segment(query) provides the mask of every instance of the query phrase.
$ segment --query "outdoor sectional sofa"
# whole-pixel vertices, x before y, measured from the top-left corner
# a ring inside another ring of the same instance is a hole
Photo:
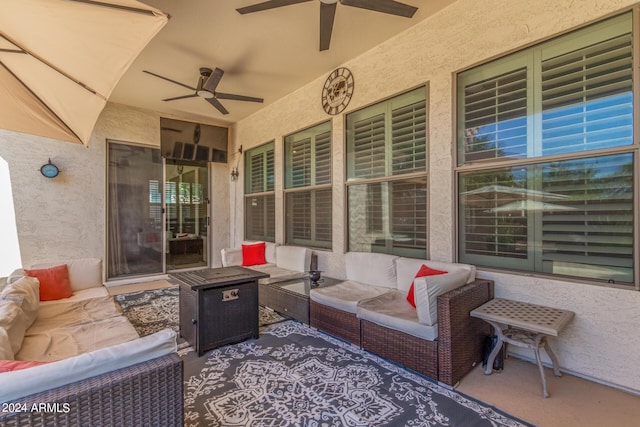
[[[475,278],[475,266],[399,257],[383,254],[348,252],[346,256],[346,280],[334,286],[312,289],[310,295],[310,325],[423,374],[446,385],[455,386],[481,359],[482,347],[485,336],[490,333],[488,325],[480,320],[469,316],[470,311],[493,298],[493,281]],[[429,277],[414,278],[422,265],[448,273]],[[415,289],[416,309],[406,300],[412,281]]]
[[[79,259],[66,262],[72,297],[40,302],[40,284],[38,279],[24,276],[24,271],[18,270],[8,278],[8,283],[0,292],[0,359],[9,360],[9,364],[36,365],[27,368],[0,373],[0,403],[4,409],[0,414],[0,425],[78,426],[83,425],[183,425],[183,385],[182,362],[176,351],[176,333],[169,328],[141,338],[121,312],[102,284],[102,264],[100,259]],[[34,266],[38,269],[47,269],[59,262]]]

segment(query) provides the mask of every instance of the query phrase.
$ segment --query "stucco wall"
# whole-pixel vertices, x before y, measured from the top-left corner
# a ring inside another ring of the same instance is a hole
[[[137,143],[160,147],[160,113],[109,103],[99,118],[88,146],[0,130],[0,157],[8,162],[22,263],[27,266],[38,262],[57,259],[88,257],[105,257],[106,215],[106,139]],[[229,217],[228,168],[226,164],[211,164],[211,185],[223,183],[213,194],[211,208],[212,263],[216,266],[221,266],[220,249],[229,245]],[[53,179],[44,178],[39,171],[40,166],[50,159],[61,169],[60,175]]]
[[[429,116],[429,258],[440,260],[454,260],[454,219],[452,157],[454,144],[453,123],[453,76],[454,72],[600,18],[631,5],[634,1],[558,0],[541,0],[533,2],[527,0],[489,1],[460,0],[433,17],[420,23],[388,42],[345,64],[355,75],[355,94],[345,113],[421,85],[428,84]],[[562,307],[575,311],[576,317],[559,339],[553,340],[561,364],[566,370],[640,392],[640,334],[637,326],[640,319],[640,292],[481,271],[479,276],[495,279],[497,296]],[[245,149],[276,139],[276,234],[278,243],[284,239],[282,188],[283,176],[283,136],[329,119],[321,108],[320,95],[325,75],[237,124],[233,138],[236,149],[241,143]],[[332,118],[333,140],[333,251],[318,251],[320,268],[333,277],[344,277],[343,254],[345,250],[344,167],[344,114]],[[243,186],[235,184],[230,187],[232,194],[231,217],[243,218]],[[237,220],[238,224],[231,242],[238,246],[244,235],[242,222]]]

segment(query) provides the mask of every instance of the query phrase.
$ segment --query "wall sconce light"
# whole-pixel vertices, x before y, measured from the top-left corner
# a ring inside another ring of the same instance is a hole
[[[239,172],[237,167],[233,167],[231,172],[230,174],[232,182],[237,180],[239,176]]]
[[[41,166],[40,170],[41,174],[47,178],[53,178],[57,176],[58,176],[59,172],[60,172],[58,167],[52,163],[50,157],[47,163]]]

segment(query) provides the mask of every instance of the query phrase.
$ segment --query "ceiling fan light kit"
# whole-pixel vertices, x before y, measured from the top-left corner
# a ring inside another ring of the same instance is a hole
[[[331,37],[337,4],[369,10],[408,18],[412,18],[418,8],[413,6],[398,2],[394,0],[320,0],[320,51],[328,50],[330,46]],[[236,9],[241,14],[247,14],[291,5],[308,2],[314,0],[269,0],[264,2]]]

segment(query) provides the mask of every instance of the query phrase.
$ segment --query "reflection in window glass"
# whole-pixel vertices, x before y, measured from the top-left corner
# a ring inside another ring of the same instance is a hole
[[[618,155],[556,162],[464,174],[460,178],[460,256],[462,262],[498,267],[582,277],[607,281],[633,283],[633,156],[629,154]]]
[[[426,258],[426,178],[418,178],[413,180],[403,180],[354,185],[348,186],[349,208],[349,250],[353,251],[386,253],[419,258]]]

